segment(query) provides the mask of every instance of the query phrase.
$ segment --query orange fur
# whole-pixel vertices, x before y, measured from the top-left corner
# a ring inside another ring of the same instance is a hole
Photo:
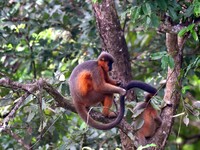
[[[78,82],[76,83],[78,83],[78,87],[82,96],[86,96],[88,92],[92,90],[93,88],[92,83],[92,79],[91,74],[90,72],[85,70],[84,72],[83,70],[80,74],[78,78]]]
[[[98,66],[101,66],[106,73],[109,71],[108,61],[103,60],[99,60],[98,62]]]
[[[158,116],[158,114],[156,110],[149,104],[145,109],[142,115],[143,119],[144,119],[144,123],[141,129],[139,129],[138,134],[141,134],[146,138],[153,136],[157,128],[157,124],[155,123],[154,118]]]
[[[137,132],[137,134],[139,141],[140,144],[143,145],[147,144],[146,142],[146,138],[149,138],[153,136],[158,128],[161,126],[162,122],[161,118],[158,113],[149,102],[152,96],[153,95],[148,94],[145,99],[145,102],[140,103],[137,107],[137,109],[144,109],[144,110],[141,115],[142,119],[144,120],[144,124],[143,125]]]
[[[117,84],[117,82],[111,79],[108,74],[109,69],[108,62],[109,61],[103,60],[99,60],[98,62],[98,66],[99,66],[104,69],[103,70],[101,73],[102,78],[104,78],[105,82],[110,84],[115,85]],[[104,100],[103,103],[103,109],[102,114],[107,117],[113,117],[114,115],[114,113],[110,112],[110,108],[112,107],[113,99],[113,94],[109,95],[106,95]]]
[[[114,113],[110,112],[111,105],[112,107],[113,99],[113,95],[109,95],[105,96],[105,98],[103,102],[103,111],[102,112],[104,116],[111,117],[114,115],[112,114]]]

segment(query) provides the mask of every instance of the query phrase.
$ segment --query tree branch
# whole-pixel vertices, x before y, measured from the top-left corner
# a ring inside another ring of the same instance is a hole
[[[5,132],[11,136],[19,143],[24,147],[24,149],[30,150],[31,149],[30,145],[26,144],[26,142],[19,136],[10,130],[8,129],[7,129],[3,132]]]
[[[54,87],[45,81],[44,80],[41,82],[44,82],[44,87],[43,87],[46,91],[47,92],[54,98],[54,100],[58,102],[58,106],[62,107],[76,113],[76,111],[72,103],[61,95]]]
[[[3,123],[7,125],[11,118],[13,118],[16,112],[22,104],[30,94],[31,93],[25,93],[24,95],[19,98],[18,98],[17,102],[13,108],[9,113],[3,120]],[[0,127],[1,129],[1,125]]]
[[[7,124],[8,124],[10,119],[13,118],[16,112],[29,95],[30,95],[37,91],[37,90],[41,90],[42,87],[46,92],[50,94],[58,104],[58,106],[76,113],[75,107],[74,106],[71,101],[68,100],[59,93],[53,86],[48,83],[43,79],[40,79],[31,84],[25,84],[12,81],[8,78],[3,78],[1,79],[0,80],[0,86],[1,86],[13,89],[21,89],[27,92],[19,98],[18,98],[17,102],[13,108],[9,113],[3,120],[4,123],[5,124],[0,126],[1,131],[6,129]],[[113,121],[113,119],[106,118],[100,113],[93,110],[90,113],[92,117],[96,120],[101,121],[107,123]],[[121,129],[125,132],[127,131],[127,125],[125,125],[125,120],[124,123],[120,123],[117,127]],[[128,128],[130,128],[129,126]]]

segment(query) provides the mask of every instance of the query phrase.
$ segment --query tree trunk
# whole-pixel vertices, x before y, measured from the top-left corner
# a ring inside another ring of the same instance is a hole
[[[168,53],[173,59],[175,64],[174,68],[168,68],[167,80],[164,98],[164,100],[168,105],[162,110],[161,117],[163,122],[161,127],[150,141],[147,142],[151,143],[155,143],[157,145],[157,149],[160,150],[164,150],[168,136],[170,134],[174,119],[172,116],[176,113],[176,109],[180,101],[181,89],[181,81],[180,74],[182,62],[183,54],[182,56],[182,51],[184,42],[183,38],[178,37],[178,34],[166,33],[166,45]]]
[[[97,3],[93,4],[93,8],[96,19],[97,26],[99,31],[100,39],[101,37],[102,50],[105,50],[112,54],[115,58],[115,61],[113,65],[113,78],[119,78],[124,83],[126,83],[132,79],[131,72],[131,70],[130,59],[126,42],[124,37],[124,33],[121,28],[118,16],[115,8],[115,4],[113,0],[104,0],[100,3]]]

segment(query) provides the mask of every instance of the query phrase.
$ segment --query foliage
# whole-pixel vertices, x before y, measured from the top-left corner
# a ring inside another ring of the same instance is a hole
[[[149,144],[145,146],[141,146],[137,148],[137,150],[141,150],[151,147],[156,147],[156,145],[152,143],[153,144]]]
[[[45,78],[64,95],[70,99],[68,86],[66,82],[74,66],[87,59],[95,58],[101,47],[90,3],[78,0],[68,2],[55,0],[38,0],[34,1],[28,0],[12,0],[8,1],[2,0],[0,4],[0,65],[1,69],[0,73],[0,77],[7,76],[19,82],[30,82],[34,79]],[[179,36],[183,37],[191,34],[187,40],[184,50],[184,57],[182,69],[182,80],[183,84],[182,99],[178,113],[184,115],[176,116],[174,131],[170,138],[168,148],[174,147],[174,143],[181,146],[184,150],[191,146],[194,149],[199,146],[199,142],[193,144],[185,144],[188,135],[195,135],[199,128],[189,125],[199,119],[199,107],[195,108],[191,101],[187,101],[188,97],[185,93],[190,92],[195,98],[193,102],[200,99],[200,73],[199,38],[200,34],[199,27],[195,22],[200,15],[200,2],[197,0],[190,2],[171,0],[144,0],[125,3],[122,1],[117,2],[119,15],[122,23],[128,17],[128,22],[126,25],[125,36],[131,58],[132,72],[134,72],[134,79],[144,80],[153,85],[159,85],[162,81],[166,79],[166,71],[168,67],[173,68],[174,64],[171,57],[166,53],[165,39],[164,34],[157,34],[158,28],[167,14],[168,19],[175,24],[184,23],[184,28],[179,32]],[[113,147],[121,147],[116,128],[104,133],[87,127],[77,115],[58,107],[53,98],[43,91],[41,95],[34,95],[30,96],[19,110],[10,125],[12,131],[24,138],[26,142],[32,142],[34,149],[79,149],[84,146],[96,149],[102,147],[106,149],[113,149]],[[0,87],[0,115],[2,116],[10,111],[13,105],[24,91],[12,90]],[[21,147],[11,136],[1,133],[0,143],[1,143],[0,149],[21,149]],[[163,96],[164,90],[161,90],[159,96]],[[176,139],[181,139],[179,144]],[[93,2],[98,2],[98,0],[93,0]],[[39,101],[42,102],[40,107]]]
[[[192,18],[194,19],[199,17],[199,1],[197,0],[192,1],[192,5],[190,2],[171,0],[158,0],[152,1],[148,0],[144,0],[142,1],[136,1],[134,6],[130,4],[130,5],[126,12],[127,13],[129,14],[130,18],[130,19],[135,25],[136,26],[143,26],[148,28],[150,27],[154,27],[152,28],[158,27],[161,22],[164,18],[166,14],[166,12],[173,21],[174,22],[178,22],[183,19],[183,22],[187,22]]]
[[[84,52],[85,47],[90,46],[90,51],[95,50],[98,43],[95,39],[94,19],[91,17],[89,5],[78,1],[75,7],[72,3],[64,4],[64,1],[44,1],[40,0],[33,2],[28,0],[23,2],[13,1],[1,1],[1,35],[0,39],[1,43],[1,49],[0,53],[1,59],[1,68],[7,67],[2,70],[6,74],[12,78],[31,79],[40,76],[46,77],[54,75],[52,73],[56,70],[66,71],[66,75],[71,70],[74,64],[72,63],[77,63],[78,59]],[[82,9],[77,9],[75,8],[83,5]],[[95,40],[90,43],[90,38]],[[10,75],[15,72],[15,77]],[[74,61],[68,61],[69,59]],[[23,76],[27,74],[29,76]]]
[[[92,54],[97,53],[98,39],[94,25],[94,19],[91,15],[91,5],[89,5],[84,2],[64,3],[66,1],[52,1],[44,0],[31,1],[27,0],[25,1],[1,1],[0,4],[1,9],[0,13],[1,17],[0,38],[0,57],[1,77],[6,76],[19,81],[29,82],[35,78],[43,77],[48,79],[51,84],[55,85],[63,95],[69,95],[68,85],[62,81],[68,78],[73,67],[79,62],[89,58]],[[19,111],[10,125],[13,131],[24,138],[27,143],[30,142],[34,144],[33,148],[39,147],[39,149],[53,147],[79,147],[79,141],[85,139],[92,140],[100,136],[96,130],[87,131],[89,139],[85,138],[86,131],[79,128],[83,124],[80,119],[76,115],[57,107],[55,101],[47,94],[43,91],[42,98],[42,105],[38,106],[39,100],[38,96],[32,96],[28,98],[23,106]],[[24,93],[21,91],[12,91],[6,88],[1,88],[0,91],[1,104],[0,111],[2,116],[9,112],[19,96]],[[8,135],[1,135],[0,141],[1,141],[3,149],[13,148],[16,149],[20,149],[20,145],[16,144],[17,142]],[[106,138],[103,135],[100,139]],[[95,143],[88,142],[90,145]]]

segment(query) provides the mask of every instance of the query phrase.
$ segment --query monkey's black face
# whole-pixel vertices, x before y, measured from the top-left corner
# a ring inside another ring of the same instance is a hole
[[[108,63],[109,71],[113,70],[112,69],[112,66],[113,62],[109,61]]]

